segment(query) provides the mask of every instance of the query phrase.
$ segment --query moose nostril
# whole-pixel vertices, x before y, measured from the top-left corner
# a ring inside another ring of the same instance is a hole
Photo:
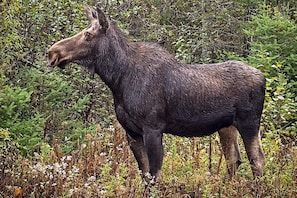
[[[47,60],[47,61],[50,66],[54,66],[56,63],[58,58],[56,57],[54,57],[49,54]]]
[[[51,66],[55,66],[56,62],[57,64],[58,58],[57,53],[54,53],[54,52],[50,50],[50,51],[47,52],[47,60],[49,65]]]
[[[58,58],[56,58],[50,62],[51,67],[52,66],[55,66],[58,61]]]

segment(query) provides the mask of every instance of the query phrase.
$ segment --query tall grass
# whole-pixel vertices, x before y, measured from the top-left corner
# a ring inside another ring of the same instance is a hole
[[[100,197],[144,197],[144,189],[135,159],[129,148],[124,132],[118,123],[114,122],[113,127],[101,129],[99,126],[96,133],[87,135],[87,141],[78,145],[78,149],[66,155],[61,150],[60,141],[56,141],[54,147],[46,153],[36,155],[31,159],[26,159],[21,157],[12,142],[7,142],[6,146],[2,148],[0,166],[1,170],[0,185],[0,197]],[[169,135],[165,135],[164,143],[165,153],[162,171],[162,183],[151,189],[149,197],[280,197],[297,197],[297,149],[293,142],[285,145],[278,141],[270,142],[263,140],[263,145],[266,158],[265,176],[254,180],[243,148],[241,148],[243,161],[238,173],[234,179],[228,181],[224,160],[217,136],[201,138],[182,138]]]

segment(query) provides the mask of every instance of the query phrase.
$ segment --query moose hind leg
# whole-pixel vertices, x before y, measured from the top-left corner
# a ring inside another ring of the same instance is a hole
[[[232,178],[235,174],[238,168],[242,161],[241,159],[239,147],[238,142],[238,133],[237,129],[233,126],[229,126],[231,127],[222,128],[219,132],[220,140],[222,149],[226,160],[227,168],[229,177]]]
[[[148,174],[149,170],[149,162],[145,146],[144,145],[143,137],[144,136],[140,135],[133,134],[133,137],[127,133],[127,138],[131,149],[137,162],[143,178],[147,172]]]
[[[261,144],[259,126],[259,124],[251,124],[247,125],[242,125],[239,127],[239,131],[242,137],[245,147],[248,157],[250,163],[254,178],[258,176],[262,176],[263,174],[263,169],[265,165],[265,160]]]

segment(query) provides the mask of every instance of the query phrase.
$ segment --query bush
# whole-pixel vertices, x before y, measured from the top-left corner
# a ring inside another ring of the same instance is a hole
[[[249,39],[251,48],[251,52],[248,58],[248,62],[260,68],[268,78],[278,77],[279,73],[283,73],[288,82],[289,87],[288,91],[294,93],[293,97],[297,97],[297,69],[296,65],[297,59],[297,41],[296,37],[297,33],[297,24],[290,17],[287,13],[281,13],[277,7],[262,6],[258,15],[253,16],[251,21],[246,24],[244,30]]]
[[[30,110],[30,101],[32,93],[28,91],[19,87],[2,86],[0,94],[0,126],[3,128],[8,130],[10,135],[12,139],[17,140],[21,149],[23,154],[27,154],[27,152],[31,152],[35,150],[43,141],[43,136],[42,136],[45,119],[43,119],[39,113],[32,113]]]

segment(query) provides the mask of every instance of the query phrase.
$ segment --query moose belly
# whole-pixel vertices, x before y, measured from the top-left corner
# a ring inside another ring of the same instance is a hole
[[[234,115],[226,115],[224,116],[215,117],[207,116],[203,116],[199,118],[188,120],[178,119],[180,120],[171,120],[167,122],[166,128],[165,132],[171,134],[186,137],[197,137],[206,136],[211,134],[221,129],[222,128],[227,127],[233,124]]]

